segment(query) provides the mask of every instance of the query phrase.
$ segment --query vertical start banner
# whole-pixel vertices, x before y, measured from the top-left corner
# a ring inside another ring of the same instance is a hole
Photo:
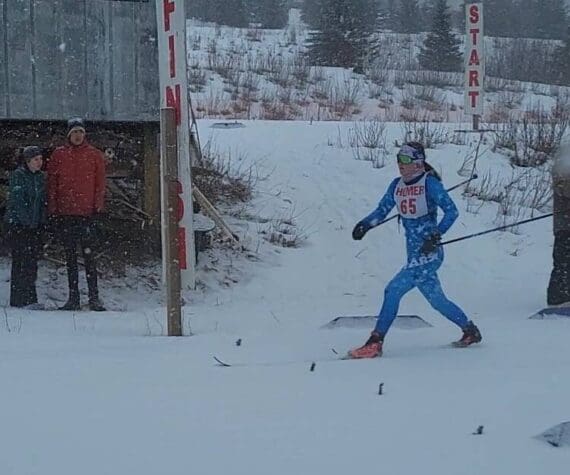
[[[193,219],[190,147],[189,110],[187,69],[186,42],[186,22],[184,4],[184,0],[156,0],[158,31],[159,72],[160,84],[160,108],[170,107],[175,109],[176,119],[178,153],[179,227],[178,233],[179,241],[179,257],[182,289],[195,289],[195,261]],[[162,210],[162,225],[164,230],[166,216],[166,210]]]
[[[466,115],[476,115],[481,116],[484,111],[484,87],[485,65],[484,33],[483,28],[483,3],[468,3],[466,6],[466,31],[465,54],[465,97],[464,110]]]

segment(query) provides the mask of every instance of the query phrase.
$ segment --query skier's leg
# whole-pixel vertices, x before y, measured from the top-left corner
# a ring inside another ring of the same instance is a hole
[[[374,358],[382,355],[383,342],[384,338],[396,316],[401,298],[415,286],[414,282],[413,273],[409,269],[404,268],[389,282],[385,289],[383,303],[374,330],[365,344],[361,347],[349,351],[348,356],[352,358]]]
[[[461,308],[446,297],[441,285],[436,271],[422,274],[422,278],[417,280],[417,287],[432,307],[452,322],[459,326],[461,329],[465,329],[469,324],[469,320]]]
[[[383,302],[374,331],[383,336],[387,333],[397,315],[400,302],[403,296],[415,287],[415,285],[412,271],[408,268],[404,268],[389,282],[385,289]]]

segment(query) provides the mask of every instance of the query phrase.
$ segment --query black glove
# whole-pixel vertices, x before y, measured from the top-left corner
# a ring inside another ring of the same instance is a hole
[[[424,240],[421,250],[422,254],[427,255],[435,252],[440,245],[441,239],[441,234],[438,232],[434,232],[431,236]]]
[[[361,240],[367,232],[371,229],[369,225],[365,223],[361,222],[360,222],[358,223],[357,223],[352,232],[352,238],[355,240]]]

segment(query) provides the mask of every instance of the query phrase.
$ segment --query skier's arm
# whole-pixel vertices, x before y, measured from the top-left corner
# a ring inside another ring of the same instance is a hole
[[[387,216],[389,212],[393,209],[395,205],[394,192],[399,179],[395,179],[390,185],[386,192],[380,201],[376,209],[371,213],[359,222],[364,224],[371,229],[380,224]]]
[[[445,189],[440,181],[430,176],[427,187],[428,197],[432,199],[443,212],[443,216],[441,220],[438,224],[438,230],[441,235],[445,234],[452,226],[458,217],[459,213],[455,204]]]

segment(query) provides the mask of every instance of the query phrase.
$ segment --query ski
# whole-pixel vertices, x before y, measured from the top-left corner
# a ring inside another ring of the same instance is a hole
[[[300,360],[265,362],[249,362],[251,363],[244,362],[232,363],[213,354],[213,358],[216,366],[225,368],[234,367],[269,366],[267,367],[276,366],[281,366],[297,364],[310,364],[313,372],[315,368],[316,363],[323,362],[341,361],[354,359],[347,354],[343,355],[338,352],[333,348],[331,350],[335,356],[328,358],[323,358]]]
[[[216,356],[213,356],[214,360],[216,361],[219,366],[224,367],[231,367],[232,365],[225,362],[221,360]]]
[[[564,305],[560,306],[555,306],[547,307],[530,316],[529,319],[540,319],[555,318],[559,318],[570,317],[570,306]]]

